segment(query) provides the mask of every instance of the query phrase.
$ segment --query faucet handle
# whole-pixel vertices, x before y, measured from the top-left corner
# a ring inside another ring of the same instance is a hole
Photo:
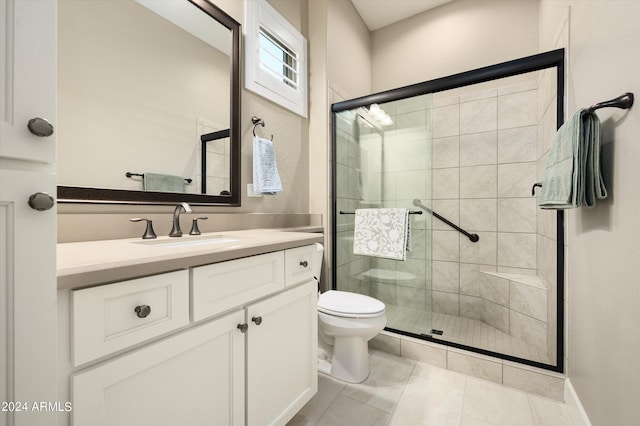
[[[197,221],[200,220],[206,220],[209,218],[207,217],[199,217],[193,219],[192,227],[189,233],[189,235],[200,235],[201,233],[198,227]]]
[[[142,237],[142,239],[153,239],[157,238],[157,236],[154,231],[153,228],[152,224],[152,220],[151,220],[144,218],[131,218],[130,220],[131,222],[135,222],[146,221],[146,228],[144,233]]]

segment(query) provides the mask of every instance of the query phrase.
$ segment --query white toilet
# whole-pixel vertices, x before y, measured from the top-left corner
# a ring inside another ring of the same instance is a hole
[[[386,322],[385,304],[376,299],[365,295],[340,291],[330,290],[320,295],[318,302],[318,326],[321,349],[324,344],[333,348],[330,360],[320,360],[318,367],[320,371],[350,383],[360,383],[368,377],[370,369],[368,351],[368,341],[384,329]]]
[[[319,358],[318,367],[319,371],[350,383],[359,383],[365,380],[369,374],[368,341],[384,329],[386,322],[385,304],[372,297],[354,293],[331,290],[319,295],[318,301],[318,320],[319,342]],[[317,268],[314,272],[319,280],[323,249],[322,245],[318,244],[313,265]]]

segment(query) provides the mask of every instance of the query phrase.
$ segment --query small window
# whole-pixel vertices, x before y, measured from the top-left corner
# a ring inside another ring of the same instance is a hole
[[[302,116],[307,117],[306,56],[306,39],[274,9],[264,0],[246,0],[246,37],[245,84],[246,88]]]
[[[260,47],[259,54],[260,66],[268,72],[272,73],[275,78],[282,78],[283,83],[295,89],[298,87],[298,64],[296,52],[292,50],[263,28],[260,28],[260,39],[259,43]]]

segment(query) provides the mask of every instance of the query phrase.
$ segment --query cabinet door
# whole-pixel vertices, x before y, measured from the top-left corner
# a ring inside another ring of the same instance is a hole
[[[248,307],[247,311],[249,328],[247,342],[247,425],[285,425],[317,391],[317,304],[316,281],[310,281],[302,285]]]
[[[244,312],[240,310],[221,318],[146,347],[72,376],[73,425],[110,426],[135,425],[139,426],[214,425],[244,425],[244,335],[236,326],[244,321]]]
[[[41,118],[55,125],[56,115],[56,1],[12,0],[14,1],[0,1],[0,62],[0,158],[16,159],[50,164],[55,162],[55,134],[48,136],[38,136],[30,132],[27,125],[31,119]]]
[[[49,202],[50,210],[36,211],[27,205],[30,195],[40,192],[55,196],[55,135],[40,137],[29,132],[27,124],[31,118],[42,117],[55,124],[56,16],[56,1],[0,0],[0,402],[21,403],[18,407],[0,411],[0,426],[55,425],[56,412],[49,408],[57,402],[56,383],[56,208]]]

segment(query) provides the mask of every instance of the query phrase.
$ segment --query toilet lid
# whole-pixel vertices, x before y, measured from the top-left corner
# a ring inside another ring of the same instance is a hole
[[[331,290],[321,294],[318,300],[318,310],[325,313],[346,317],[368,316],[384,312],[385,308],[385,304],[377,299],[368,296],[355,293]]]

